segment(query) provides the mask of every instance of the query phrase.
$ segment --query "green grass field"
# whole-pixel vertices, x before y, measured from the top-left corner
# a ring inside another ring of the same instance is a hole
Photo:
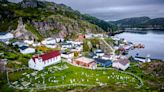
[[[124,74],[119,72],[115,70],[93,70],[85,69],[73,66],[64,62],[59,64],[50,66],[45,68],[43,71],[39,71],[27,70],[20,72],[9,73],[9,78],[12,85],[16,87],[29,88],[36,88],[37,86],[41,86],[45,83],[46,87],[54,86],[58,86],[70,84],[83,84],[99,86],[104,85],[120,84],[127,85],[132,85],[135,87],[137,87],[139,83],[139,81],[130,75]],[[23,86],[23,82],[31,83],[27,86]]]

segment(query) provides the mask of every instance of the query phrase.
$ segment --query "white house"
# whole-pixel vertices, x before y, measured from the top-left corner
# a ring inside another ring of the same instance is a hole
[[[67,43],[71,43],[71,44],[75,41],[69,40],[65,42]]]
[[[135,57],[134,60],[139,61],[144,63],[149,62],[151,62],[151,59],[149,57],[143,58]]]
[[[72,52],[63,52],[62,54],[61,52],[61,57],[66,59],[70,62],[72,62],[72,60],[74,57],[74,53]]]
[[[26,46],[23,46],[19,48],[20,52],[23,54],[28,54],[35,53],[35,49],[34,48],[30,48]]]
[[[48,48],[52,48],[52,49],[57,47],[57,45],[53,44],[51,45],[44,45]]]
[[[70,43],[62,43],[61,45],[61,49],[64,50],[68,48],[69,49],[73,48],[72,47],[72,44]]]
[[[93,35],[91,34],[85,34],[85,38],[89,39],[93,38]]]
[[[36,42],[31,45],[34,47],[41,46],[41,43],[39,41],[38,43]]]
[[[112,67],[123,70],[125,70],[129,67],[130,63],[128,59],[118,59],[118,60],[113,62]]]
[[[61,57],[67,59],[73,59],[74,57],[74,53],[72,52],[63,52],[62,54],[61,52]]]
[[[105,55],[105,53],[100,49],[98,49],[93,52],[99,57],[101,57]]]
[[[75,46],[69,50],[71,50],[71,52],[82,52],[83,50],[83,45],[76,45],[78,46]]]
[[[31,45],[35,42],[32,40],[24,40],[24,44],[25,43],[29,45]]]
[[[100,37],[100,38],[105,36],[103,35],[105,34],[93,34],[93,37]]]
[[[103,55],[101,58],[105,60],[112,60],[113,59],[112,55]]]
[[[0,41],[4,41],[14,38],[14,35],[11,33],[0,33]]]
[[[77,41],[72,41],[72,45],[75,46],[79,46],[83,44],[83,42]]]
[[[61,56],[60,51],[51,51],[53,52],[46,53],[41,55],[35,56],[31,59],[30,59],[28,63],[29,67],[35,70],[39,70],[39,71],[44,69],[44,67],[54,64],[60,63],[61,61]]]
[[[83,49],[83,42],[77,41],[67,41],[66,43],[62,43],[61,45],[62,49],[61,47],[62,50],[69,49],[72,51],[70,52],[81,52]]]
[[[52,38],[48,38],[44,40],[41,42],[41,43],[45,45],[52,44],[56,44],[56,40]]]
[[[18,45],[16,46],[20,47],[27,46],[29,45],[23,42],[18,41],[11,44],[14,46]]]
[[[59,43],[60,42],[64,42],[64,38],[56,38],[56,42]]]
[[[56,39],[52,38],[48,38],[46,39],[41,42],[41,43],[48,48],[56,48],[57,47],[56,44]]]

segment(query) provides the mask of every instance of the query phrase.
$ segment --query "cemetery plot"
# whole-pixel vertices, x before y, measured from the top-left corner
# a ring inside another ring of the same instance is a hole
[[[99,86],[111,84],[116,84],[133,85],[137,87],[138,87],[140,83],[136,78],[132,76],[127,74],[121,73],[115,70],[92,70],[81,68],[74,66],[71,65],[64,62],[56,65],[54,65],[47,67],[42,71],[25,70],[23,71],[11,73],[9,73],[9,79],[12,86],[17,88],[20,89],[26,89],[35,88],[39,89],[45,87],[43,88],[53,87],[51,88],[55,87],[68,86],[73,84],[78,86],[79,84],[82,85],[88,85],[86,86],[92,85]]]

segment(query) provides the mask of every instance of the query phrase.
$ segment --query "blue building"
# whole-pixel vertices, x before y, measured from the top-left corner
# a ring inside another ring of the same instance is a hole
[[[112,61],[110,60],[106,60],[98,58],[95,59],[95,60],[97,64],[99,64],[103,67],[107,67],[112,65]]]

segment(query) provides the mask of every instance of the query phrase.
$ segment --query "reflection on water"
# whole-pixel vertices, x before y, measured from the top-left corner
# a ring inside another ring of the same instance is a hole
[[[149,32],[143,31],[134,31],[136,32],[132,31],[128,31],[128,33],[132,33],[143,34],[144,35],[148,33]]]
[[[155,31],[150,31],[138,32],[140,31],[134,32],[125,32],[117,35],[115,36],[121,38],[125,38],[125,39],[134,43],[141,43],[145,45],[145,48],[143,49],[137,49],[129,52],[129,55],[135,56],[138,52],[140,57],[141,56],[146,57],[148,55],[152,56],[151,57],[151,58],[158,59],[163,59],[164,61],[164,31],[153,30]]]

